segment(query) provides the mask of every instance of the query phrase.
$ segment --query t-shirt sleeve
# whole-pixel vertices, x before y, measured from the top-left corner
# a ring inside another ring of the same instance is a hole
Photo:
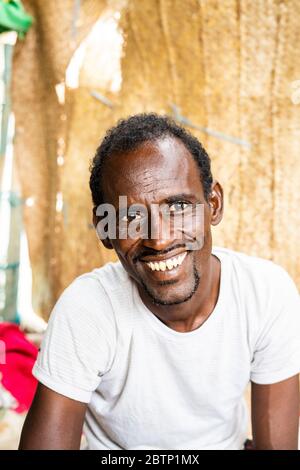
[[[260,384],[271,384],[284,380],[300,372],[300,300],[299,293],[295,284],[291,278],[285,270],[277,266],[274,272],[270,276],[270,282],[272,287],[267,308],[263,315],[264,321],[263,321],[259,332],[254,350],[250,377],[253,382]]]
[[[53,309],[37,360],[33,368],[33,375],[43,384],[56,392],[73,399],[86,403],[90,401],[92,393],[99,385],[102,377],[111,367],[114,357],[116,342],[116,329],[113,310],[108,297],[98,280],[91,276],[87,275],[77,279],[64,291]]]

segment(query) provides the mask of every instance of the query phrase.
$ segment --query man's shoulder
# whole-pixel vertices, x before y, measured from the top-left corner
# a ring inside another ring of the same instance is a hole
[[[247,254],[247,253],[223,247],[214,246],[212,252],[213,254],[217,255],[220,259],[228,262],[234,267],[250,272],[254,272],[256,275],[268,273],[276,275],[279,275],[285,272],[284,268],[277,264],[272,260],[254,255]]]
[[[75,306],[97,311],[100,304],[103,311],[105,309],[111,310],[111,298],[120,296],[122,291],[126,292],[128,289],[128,285],[131,281],[130,278],[122,266],[120,262],[109,262],[102,267],[94,269],[88,272],[82,274],[75,278],[65,289],[58,300],[57,304],[60,306]]]
[[[249,285],[249,284],[257,291],[264,291],[265,294],[275,290],[280,289],[287,285],[292,285],[293,281],[286,270],[280,265],[276,263],[272,260],[223,247],[214,247],[212,252],[217,255],[220,259],[229,264],[231,275],[237,279],[240,284]]]
[[[101,286],[106,290],[114,290],[122,287],[126,283],[130,282],[130,278],[128,274],[123,267],[119,260],[115,262],[109,262],[99,268],[95,268],[91,271],[78,276],[74,281],[77,282],[88,284],[88,283],[96,285],[100,283]]]
[[[228,296],[232,305],[236,302],[239,313],[244,312],[248,326],[258,335],[267,324],[271,323],[284,312],[299,312],[300,304],[300,299],[298,289],[293,280],[285,269],[271,260],[224,248],[217,248],[212,251],[224,261],[228,277],[226,281]],[[293,313],[287,313],[287,317],[293,315]]]

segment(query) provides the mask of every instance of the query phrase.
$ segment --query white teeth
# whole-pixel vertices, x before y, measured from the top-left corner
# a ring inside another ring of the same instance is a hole
[[[153,271],[162,271],[169,270],[173,269],[173,268],[181,265],[187,253],[188,252],[184,252],[184,253],[176,257],[170,258],[165,261],[156,262],[152,262],[146,263],[150,268]]]
[[[166,269],[166,263],[162,261],[159,262],[159,267],[161,271],[165,271]]]
[[[173,262],[172,261],[168,259],[166,262],[167,267],[168,269],[172,269],[173,267]]]

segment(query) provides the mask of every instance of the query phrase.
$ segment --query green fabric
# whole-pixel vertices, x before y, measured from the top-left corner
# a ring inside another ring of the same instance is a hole
[[[33,20],[31,16],[27,14],[20,0],[0,0],[0,33],[11,31],[16,31],[21,39],[25,34],[28,30],[32,24]]]

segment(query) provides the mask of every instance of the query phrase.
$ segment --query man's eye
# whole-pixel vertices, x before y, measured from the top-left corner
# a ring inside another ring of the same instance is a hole
[[[181,201],[178,202],[172,203],[169,207],[169,211],[174,213],[177,212],[181,212],[185,210],[191,204]]]
[[[142,219],[143,215],[142,213],[138,212],[134,213],[128,213],[128,214],[123,216],[121,219],[124,222],[138,221]]]

